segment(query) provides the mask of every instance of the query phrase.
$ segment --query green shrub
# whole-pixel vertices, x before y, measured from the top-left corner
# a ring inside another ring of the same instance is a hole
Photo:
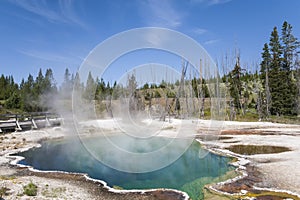
[[[37,194],[37,186],[31,182],[30,183],[23,187],[24,191],[23,193],[26,195],[31,196],[36,196]]]
[[[1,187],[0,190],[0,198],[1,200],[3,196],[7,195],[7,191],[11,190],[10,189],[5,187]]]

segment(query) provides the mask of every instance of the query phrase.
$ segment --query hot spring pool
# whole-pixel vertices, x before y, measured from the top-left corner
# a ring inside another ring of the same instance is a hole
[[[155,171],[144,173],[131,173],[119,171],[111,168],[103,164],[91,156],[77,139],[67,139],[63,140],[56,140],[43,142],[42,147],[31,149],[25,152],[17,154],[25,158],[18,163],[20,164],[33,166],[35,169],[44,170],[56,170],[69,172],[86,173],[92,178],[102,180],[107,182],[108,186],[129,189],[143,189],[166,188],[181,190],[187,192],[192,199],[203,199],[202,189],[204,185],[212,182],[218,177],[233,169],[229,163],[231,158],[213,154],[201,148],[200,144],[196,141],[193,142],[180,158],[170,165],[161,169]],[[90,141],[85,141],[91,143],[95,140],[90,139]],[[206,156],[202,158],[203,152]],[[162,138],[157,138],[158,142]]]

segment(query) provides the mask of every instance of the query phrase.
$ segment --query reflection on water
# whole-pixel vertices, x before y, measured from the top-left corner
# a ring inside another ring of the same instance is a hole
[[[37,169],[44,170],[59,170],[61,171],[87,173],[92,178],[103,180],[111,187],[118,186],[127,189],[139,189],[162,188],[169,188],[182,190],[187,192],[194,199],[199,199],[202,194],[200,184],[208,183],[214,178],[222,175],[233,168],[228,165],[229,158],[220,156],[207,152],[195,141],[192,144],[180,158],[170,165],[166,167],[156,171],[145,173],[129,173],[118,171],[106,166],[92,157],[76,139],[69,140],[44,142],[41,148],[32,149],[26,152],[17,154],[26,158],[19,163],[21,164],[30,165]],[[154,141],[159,144],[162,140],[161,136]],[[93,143],[94,139],[87,139],[87,142]],[[109,155],[113,157],[115,155]]]

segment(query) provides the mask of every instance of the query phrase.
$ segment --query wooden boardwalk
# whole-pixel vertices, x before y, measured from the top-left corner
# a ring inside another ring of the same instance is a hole
[[[63,122],[63,120],[61,116],[57,114],[53,113],[43,112],[34,112],[36,113],[16,114],[4,114],[0,115],[0,133],[4,132],[23,131],[23,130],[38,129],[46,127],[60,126]]]

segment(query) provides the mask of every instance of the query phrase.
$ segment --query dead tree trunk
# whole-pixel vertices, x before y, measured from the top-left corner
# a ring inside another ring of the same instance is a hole
[[[184,98],[186,96],[185,91],[185,76],[188,65],[188,62],[185,62],[182,58],[182,71],[180,84],[179,89],[179,101],[182,96]],[[186,108],[188,111],[188,103],[186,100]],[[183,108],[181,108],[181,116],[184,112],[183,111]]]
[[[271,95],[269,85],[268,69],[268,66],[266,69],[266,81],[265,85],[266,95],[266,119],[268,119],[270,115],[270,107]]]
[[[204,117],[204,111],[205,95],[203,89],[203,73],[202,69],[203,71],[202,64],[202,59],[200,59],[200,81],[199,85],[200,83],[198,94],[199,104],[199,108],[200,118],[203,119]]]

